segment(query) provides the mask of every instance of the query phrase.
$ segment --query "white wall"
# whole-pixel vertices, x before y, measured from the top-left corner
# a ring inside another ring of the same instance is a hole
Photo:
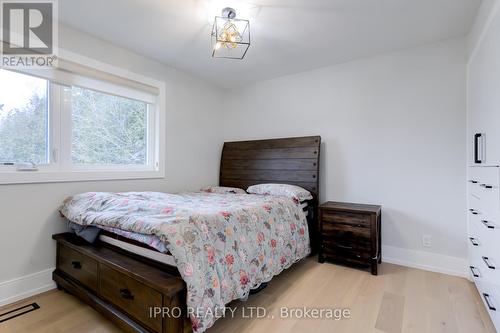
[[[386,251],[386,258],[391,257],[395,261],[459,274],[463,273],[466,254],[465,181],[465,41],[459,39],[352,62],[270,80],[232,91],[226,104],[224,122],[225,140],[231,140],[311,135],[321,134],[323,142],[322,151],[320,199],[379,204],[383,205],[383,241]],[[432,236],[432,248],[425,248],[421,245],[424,233]]]
[[[64,198],[73,194],[86,191],[124,191],[135,190],[177,191],[187,189],[196,189],[203,185],[216,183],[219,169],[219,160],[222,138],[214,128],[219,128],[220,111],[218,104],[221,92],[210,85],[167,66],[115,47],[86,35],[63,27],[60,32],[60,46],[71,51],[166,82],[167,102],[166,108],[167,132],[166,179],[128,181],[115,181],[13,185],[0,185],[0,304],[10,297],[28,292],[32,289],[44,287],[39,283],[50,278],[50,268],[55,266],[55,242],[50,238],[53,233],[62,231],[66,228],[56,211]],[[42,272],[27,280],[10,281],[36,272]]]

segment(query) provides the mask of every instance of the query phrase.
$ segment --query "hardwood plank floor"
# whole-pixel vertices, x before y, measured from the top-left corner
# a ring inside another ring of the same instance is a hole
[[[476,332],[496,332],[481,302],[480,296],[472,283],[465,279],[384,263],[380,267],[378,276],[372,276],[367,272],[331,264],[318,264],[312,257],[295,265],[271,281],[268,287],[258,294],[250,297],[247,302],[233,302],[228,306],[237,307],[234,319],[228,317],[220,319],[208,333],[232,333],[289,332],[305,333],[341,332],[352,333],[365,332],[389,333],[398,332]],[[92,309],[74,297],[60,291],[51,291],[0,309],[0,314],[22,305],[37,302],[41,308],[22,316],[0,323],[0,333],[57,333],[61,332],[84,333],[119,333],[118,329]],[[350,310],[351,315],[349,319],[336,320],[332,319],[314,319],[280,318],[281,307],[296,308],[308,307],[317,309],[334,308],[345,308]],[[242,314],[249,316],[251,307],[263,307],[267,317],[260,319],[242,318]]]

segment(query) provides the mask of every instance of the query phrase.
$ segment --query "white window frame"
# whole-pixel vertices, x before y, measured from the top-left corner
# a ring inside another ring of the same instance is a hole
[[[148,148],[148,165],[132,165],[128,166],[116,165],[73,165],[70,159],[71,141],[71,115],[60,111],[64,109],[68,110],[68,105],[59,105],[53,101],[60,101],[61,104],[70,102],[63,87],[49,84],[49,154],[51,163],[37,166],[38,171],[17,171],[15,166],[0,166],[0,184],[42,183],[55,182],[93,181],[110,180],[143,179],[165,178],[166,115],[166,88],[164,82],[132,72],[128,70],[103,63],[93,59],[78,55],[72,52],[60,49],[59,54],[60,58],[106,73],[156,88],[159,92],[154,104],[148,104],[148,118],[151,123],[148,129],[148,142],[152,147]],[[151,127],[154,131],[149,131]]]

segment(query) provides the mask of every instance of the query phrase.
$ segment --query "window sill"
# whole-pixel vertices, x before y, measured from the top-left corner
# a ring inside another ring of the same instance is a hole
[[[119,171],[115,170],[111,171],[102,170],[98,171],[80,170],[74,171],[4,171],[0,172],[0,184],[18,184],[41,183],[66,182],[96,181],[117,180],[148,179],[156,179],[165,177],[164,171],[158,170],[123,170]]]

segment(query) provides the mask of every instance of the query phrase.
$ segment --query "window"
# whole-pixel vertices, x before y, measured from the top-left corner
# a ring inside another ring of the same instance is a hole
[[[160,113],[161,85],[154,89],[150,86],[144,87],[135,79],[129,83],[125,78],[88,70],[83,72],[90,76],[55,69],[48,72],[35,71],[31,73],[9,71],[0,69],[0,183],[9,183],[136,178],[152,178],[163,177],[162,144],[164,138],[162,122],[163,117]],[[26,165],[33,166],[28,173]]]
[[[5,164],[12,164],[24,162],[32,162],[39,165],[48,163],[48,81],[4,70],[0,70],[0,163]]]
[[[71,154],[72,162],[77,165],[146,165],[148,152],[148,103],[110,95],[82,88],[74,87],[71,90],[71,105],[72,145]]]

